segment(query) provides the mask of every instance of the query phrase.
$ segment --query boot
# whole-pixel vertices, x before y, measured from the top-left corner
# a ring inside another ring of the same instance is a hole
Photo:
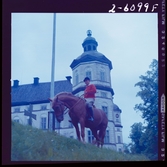
[[[93,111],[92,107],[89,107],[88,109],[90,114],[90,118],[88,118],[88,120],[93,121],[94,120]]]

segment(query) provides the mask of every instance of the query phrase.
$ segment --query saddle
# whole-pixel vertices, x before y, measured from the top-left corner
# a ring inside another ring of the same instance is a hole
[[[88,109],[88,108],[89,107],[85,106],[87,112],[89,112]],[[93,104],[92,107],[95,108],[97,107]]]

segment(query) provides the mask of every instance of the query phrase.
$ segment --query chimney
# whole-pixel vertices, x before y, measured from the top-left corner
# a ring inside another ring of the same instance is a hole
[[[19,80],[14,80],[13,85],[13,87],[18,87],[19,85]]]
[[[71,84],[71,78],[73,77],[69,76],[66,76],[66,78]]]
[[[39,82],[39,78],[38,77],[34,77],[34,85],[38,85]]]

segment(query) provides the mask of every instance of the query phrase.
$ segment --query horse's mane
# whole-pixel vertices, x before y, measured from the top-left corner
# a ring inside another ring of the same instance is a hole
[[[70,92],[62,92],[58,93],[55,97],[56,98],[61,95],[68,96],[69,96],[80,99],[81,97],[76,96],[74,95]]]
[[[58,97],[60,95],[66,95],[75,96],[70,92],[62,92],[58,93],[55,97]]]

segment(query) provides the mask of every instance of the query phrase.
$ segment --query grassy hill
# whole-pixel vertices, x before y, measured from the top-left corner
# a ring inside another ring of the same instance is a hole
[[[55,132],[51,132],[47,131],[45,132],[41,130],[27,125],[25,126],[15,122],[12,122],[12,141],[11,160],[14,161],[148,161],[148,160],[145,156],[141,155],[134,155],[121,153],[105,148],[97,148],[97,147],[90,144],[84,144],[75,139],[67,138],[63,136],[61,136]]]

